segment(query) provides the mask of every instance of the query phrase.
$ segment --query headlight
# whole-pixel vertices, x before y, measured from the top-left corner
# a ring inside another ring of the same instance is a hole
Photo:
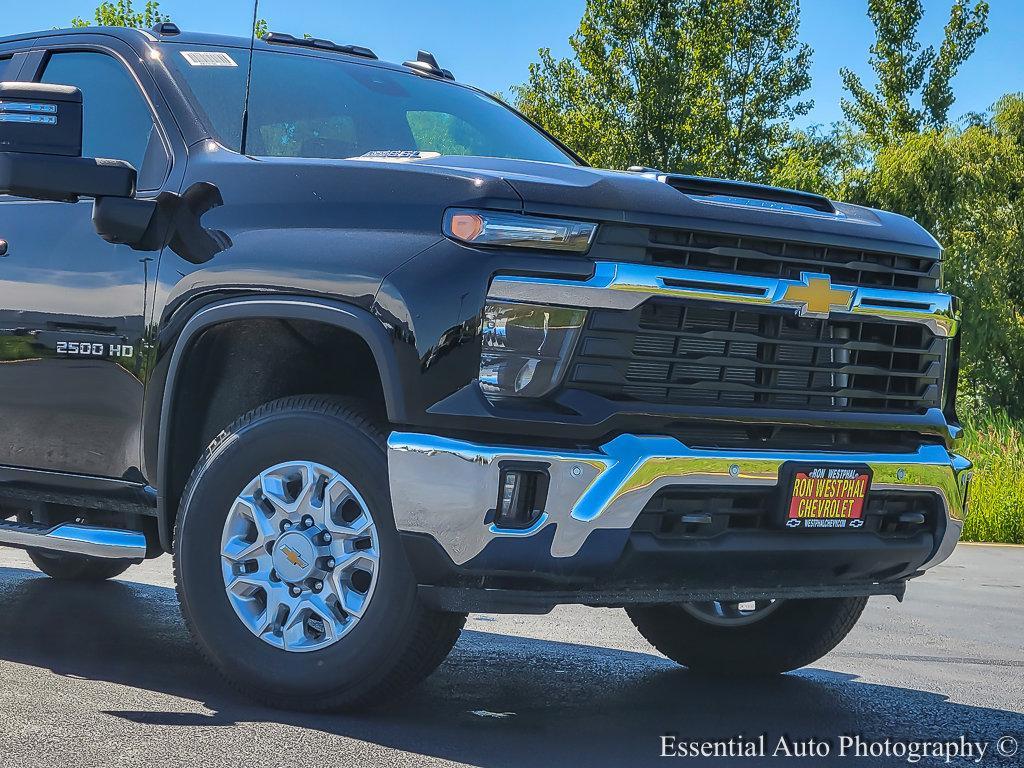
[[[485,306],[483,317],[483,342],[479,380],[482,391],[490,397],[540,397],[554,389],[560,381],[580,333],[586,314],[584,310],[534,305],[503,303],[490,303]]]
[[[443,228],[445,235],[465,243],[476,245],[535,248],[585,253],[589,248],[598,227],[593,223],[498,212],[460,209],[450,209],[445,213]]]

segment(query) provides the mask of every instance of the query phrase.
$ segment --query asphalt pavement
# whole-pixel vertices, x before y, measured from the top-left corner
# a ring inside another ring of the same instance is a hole
[[[766,681],[716,683],[697,678],[658,655],[637,634],[622,611],[566,607],[542,617],[473,615],[451,658],[421,687],[388,709],[357,715],[302,715],[253,706],[221,683],[193,651],[178,611],[167,557],[129,570],[119,581],[96,585],[59,583],[41,576],[22,552],[0,549],[0,766],[307,766],[569,766],[665,764],[661,751],[676,752],[675,762],[715,765],[900,766],[920,744],[977,742],[987,745],[983,757],[924,756],[916,765],[1024,765],[1024,548],[961,546],[951,560],[911,584],[902,606],[893,598],[873,598],[857,628],[839,648],[810,668]],[[718,753],[760,748],[762,736],[766,757],[678,757],[682,745],[709,742]]]

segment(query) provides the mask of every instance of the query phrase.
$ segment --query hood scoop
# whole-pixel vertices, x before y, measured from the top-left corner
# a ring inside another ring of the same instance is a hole
[[[829,199],[818,194],[745,182],[685,175],[659,174],[656,178],[682,193],[703,202],[764,208],[797,213],[822,213],[835,216],[841,216]]]

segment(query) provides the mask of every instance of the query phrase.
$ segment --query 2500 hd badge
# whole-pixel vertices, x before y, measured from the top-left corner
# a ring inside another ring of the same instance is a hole
[[[111,357],[132,358],[134,354],[134,345],[122,344],[113,344],[90,342],[66,341],[56,341],[56,350],[57,354],[103,357],[107,356]]]

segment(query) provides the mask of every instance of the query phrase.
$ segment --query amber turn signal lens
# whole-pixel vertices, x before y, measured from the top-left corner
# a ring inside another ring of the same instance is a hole
[[[461,240],[471,242],[477,239],[484,229],[484,222],[483,217],[477,214],[463,213],[456,213],[451,216],[449,227],[452,235]]]
[[[586,253],[597,231],[597,224],[593,223],[498,211],[458,209],[447,209],[442,226],[444,234],[456,240],[476,246],[490,246],[540,249]]]

